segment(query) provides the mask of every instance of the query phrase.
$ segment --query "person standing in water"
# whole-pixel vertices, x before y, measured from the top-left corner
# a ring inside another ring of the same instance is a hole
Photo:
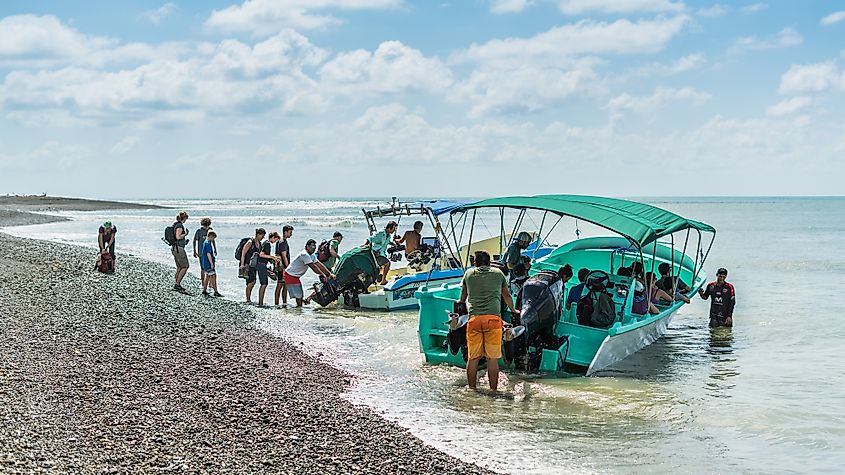
[[[303,303],[308,304],[311,298],[314,294],[313,292],[305,299],[304,292],[300,278],[306,273],[309,268],[326,280],[334,279],[335,275],[330,272],[317,258],[315,254],[317,247],[316,241],[310,238],[307,242],[303,251],[295,258],[291,262],[283,273],[283,279],[290,294],[296,301],[296,307],[301,307]]]
[[[277,280],[275,290],[275,305],[279,306],[281,296],[281,305],[286,306],[287,302],[287,289],[283,278],[283,269],[286,269],[290,262],[290,250],[288,240],[292,235],[293,231],[293,227],[289,225],[285,225],[282,229],[282,237],[277,247],[278,253],[280,257],[280,267],[282,270],[277,276]]]
[[[732,317],[735,304],[735,290],[732,284],[728,283],[726,279],[728,272],[726,268],[718,268],[716,275],[716,281],[708,283],[705,289],[699,289],[699,296],[706,301],[709,297],[711,301],[710,312],[710,327],[732,327]]]
[[[262,266],[258,264],[258,257],[266,231],[262,228],[256,228],[254,237],[245,243],[242,250],[240,260],[240,269],[246,269],[247,278],[245,291],[246,303],[248,304],[252,303],[251,298],[253,288],[257,278],[261,280],[262,285],[267,286],[268,280],[266,261],[263,265],[263,272],[261,271]]]
[[[503,324],[501,316],[501,299],[512,313],[517,314],[504,274],[500,270],[490,267],[490,254],[485,251],[476,251],[474,255],[475,267],[467,270],[463,277],[461,295],[458,302],[467,304],[469,320],[466,326],[466,334],[468,353],[468,359],[466,369],[469,388],[476,389],[478,365],[481,358],[485,357],[487,361],[487,370],[490,390],[497,391],[499,373],[498,360],[502,354],[502,344]]]

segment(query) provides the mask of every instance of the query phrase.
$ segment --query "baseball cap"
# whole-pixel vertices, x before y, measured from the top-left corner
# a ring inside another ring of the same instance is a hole
[[[716,275],[723,275],[727,276],[728,273],[727,269],[723,268],[719,268],[716,273]]]

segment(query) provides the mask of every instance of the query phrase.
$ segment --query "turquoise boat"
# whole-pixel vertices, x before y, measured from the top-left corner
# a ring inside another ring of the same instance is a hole
[[[560,246],[532,262],[522,293],[514,291],[514,300],[521,312],[513,316],[505,309],[503,319],[516,327],[519,336],[504,343],[501,368],[543,373],[577,373],[589,375],[608,368],[655,341],[664,334],[673,317],[685,302],[679,299],[654,305],[644,314],[636,313],[634,301],[651,295],[651,290],[642,279],[623,270],[635,268],[638,273],[655,272],[662,263],[670,265],[672,282],[684,281],[690,289],[687,294],[691,296],[706,282],[702,268],[715,239],[715,228],[650,205],[620,199],[573,195],[544,195],[493,198],[458,207],[451,212],[450,221],[455,225],[462,221],[470,224],[468,243],[472,243],[472,230],[481,215],[502,217],[501,234],[505,235],[504,213],[517,213],[513,225],[514,232],[523,224],[527,213],[542,215],[539,234],[542,241],[543,225],[569,217],[604,229],[614,235],[578,239]],[[450,327],[448,321],[461,290],[459,282],[441,285],[421,287],[415,294],[420,306],[418,331],[420,347],[427,363],[465,366],[465,344],[461,347],[461,328]],[[579,268],[591,269],[578,303],[566,308],[563,298],[578,284],[577,273]],[[597,324],[584,314],[600,306],[606,309],[604,323]],[[566,282],[561,281],[559,270],[568,263],[577,274]],[[472,249],[468,249],[460,258],[470,257]],[[592,305],[581,305],[583,299],[589,299]],[[503,238],[500,250],[509,244]],[[470,262],[461,262],[466,269]]]

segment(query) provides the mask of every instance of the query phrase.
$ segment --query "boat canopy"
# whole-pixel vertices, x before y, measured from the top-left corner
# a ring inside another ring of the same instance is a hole
[[[701,222],[687,219],[665,210],[649,205],[620,199],[579,195],[539,195],[492,198],[454,208],[453,213],[479,208],[497,208],[501,207],[521,209],[534,209],[547,211],[563,216],[569,216],[589,222],[615,232],[642,247],[664,236],[686,229],[692,229],[715,234],[715,229],[711,226]]]
[[[468,203],[448,200],[431,200],[429,201],[421,201],[406,203],[397,203],[396,205],[382,208],[380,207],[370,210],[364,210],[366,215],[374,217],[397,216],[401,215],[422,214],[427,214],[427,210],[430,210],[433,216],[439,216],[450,212],[459,207]]]

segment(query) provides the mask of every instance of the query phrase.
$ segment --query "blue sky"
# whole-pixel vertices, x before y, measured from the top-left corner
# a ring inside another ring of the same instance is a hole
[[[404,0],[217,0],[198,2],[3,2],[0,6],[0,193],[41,193],[97,197],[485,196],[506,194],[575,193],[610,195],[780,195],[845,194],[845,3],[830,1],[711,2],[662,0],[483,0],[415,2]]]

